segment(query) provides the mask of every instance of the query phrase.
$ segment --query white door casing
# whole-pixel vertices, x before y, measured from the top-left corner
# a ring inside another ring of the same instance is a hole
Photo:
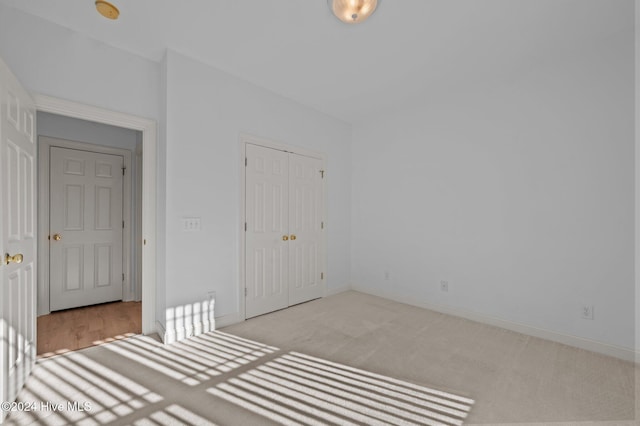
[[[245,318],[249,318],[323,296],[326,292],[323,269],[324,252],[323,235],[324,197],[322,159],[289,152],[285,150],[247,143],[245,147],[245,235],[244,246]]]
[[[248,144],[247,149],[246,176],[246,257],[245,261],[246,293],[245,309],[247,318],[288,307],[288,202],[288,154],[284,152]]]
[[[50,252],[50,307],[51,311],[112,301],[122,300],[123,292],[123,178],[124,160],[122,156],[57,147],[50,147]]]
[[[13,401],[30,373],[35,363],[36,348],[35,344],[36,334],[36,267],[37,263],[36,198],[36,173],[35,108],[31,97],[21,86],[4,62],[0,60],[0,249],[0,374],[1,380],[0,401]],[[0,422],[7,413],[0,410]]]

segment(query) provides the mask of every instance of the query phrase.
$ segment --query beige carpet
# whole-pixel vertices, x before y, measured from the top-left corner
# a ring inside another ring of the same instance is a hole
[[[612,425],[635,424],[634,364],[512,332],[354,292],[349,292],[280,311],[167,347],[148,337],[136,337],[40,361],[19,398],[35,411],[10,414],[8,424],[124,424],[149,425],[196,424],[235,425],[292,424],[452,424],[548,424],[552,422],[569,425],[597,421]]]

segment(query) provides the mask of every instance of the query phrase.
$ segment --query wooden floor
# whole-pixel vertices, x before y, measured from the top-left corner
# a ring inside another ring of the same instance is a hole
[[[114,302],[104,304],[55,312],[48,315],[44,315],[37,318],[37,351],[38,357],[46,357],[91,346],[141,333],[141,302]]]

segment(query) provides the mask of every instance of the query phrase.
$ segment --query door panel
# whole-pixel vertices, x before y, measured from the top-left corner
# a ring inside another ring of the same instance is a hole
[[[246,219],[247,217],[245,268],[246,301],[245,305],[247,318],[288,307],[288,287],[287,276],[288,264],[287,241],[283,241],[283,236],[288,236],[288,156],[284,152],[252,145],[247,145],[246,187]]]
[[[83,267],[84,263],[83,254],[83,246],[79,245],[75,246],[67,245],[61,248],[63,255],[63,284],[65,292],[76,290],[80,290],[82,287]]]
[[[296,236],[289,246],[289,304],[292,305],[324,296],[324,287],[321,278],[320,266],[321,262],[319,246],[322,240],[322,178],[321,174],[322,164],[321,160],[290,153],[290,191],[291,195],[289,208],[291,219],[289,225],[290,234]]]
[[[0,401],[13,401],[35,363],[36,280],[36,236],[35,163],[36,149],[34,137],[35,117],[35,107],[28,93],[23,89],[2,60],[0,60],[0,374],[1,380]],[[0,410],[0,422],[7,413]],[[11,256],[10,263],[5,262],[7,253]]]
[[[50,307],[52,311],[113,301],[122,299],[123,245],[123,181],[122,170],[124,158],[120,156],[52,146],[50,153],[50,232],[52,236],[59,235],[61,240],[50,239]]]

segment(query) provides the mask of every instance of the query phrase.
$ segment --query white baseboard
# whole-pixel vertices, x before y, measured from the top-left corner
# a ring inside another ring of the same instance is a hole
[[[156,331],[159,336],[164,344],[169,344],[177,341],[178,332],[175,330],[168,332],[162,324],[158,321],[156,321]],[[242,321],[239,314],[235,313],[236,314],[231,314],[215,317],[215,327],[211,329],[217,329],[238,323]],[[184,330],[183,332],[179,334],[185,334]]]
[[[239,323],[243,321],[239,313],[232,313],[234,314],[229,314],[221,316],[215,318],[216,329],[217,329]]]
[[[164,326],[158,321],[156,321],[155,324],[156,333],[158,334],[163,343],[165,343],[165,335],[166,331]]]
[[[375,290],[352,284],[351,288],[355,291],[380,297],[402,303],[434,311],[459,317],[536,337],[618,358],[626,361],[637,362],[640,356],[635,350],[579,337],[560,333],[523,324],[509,321],[467,310],[428,302],[408,296],[404,296]]]
[[[221,316],[215,318],[216,329],[225,327],[242,322],[245,321],[244,320],[239,312],[235,313]],[[351,285],[347,285],[342,287],[331,289],[327,289],[326,297],[331,296],[344,292],[351,290]]]
[[[351,284],[336,288],[327,289],[326,296],[331,296],[342,293],[348,291],[352,289]]]
[[[213,297],[209,295],[206,299],[197,302],[187,303],[166,309],[166,313],[164,329],[162,336],[163,343],[169,344],[214,330],[216,327],[214,315],[215,301]]]

